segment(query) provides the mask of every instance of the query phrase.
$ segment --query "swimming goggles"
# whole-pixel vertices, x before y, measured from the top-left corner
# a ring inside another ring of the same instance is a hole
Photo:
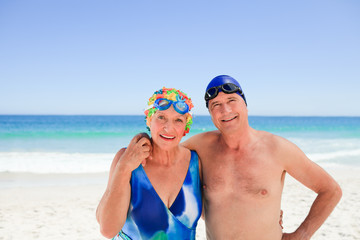
[[[161,111],[166,110],[172,105],[174,106],[174,108],[178,113],[183,114],[188,113],[189,111],[189,107],[185,102],[184,100],[177,99],[177,101],[173,101],[165,98],[159,98],[154,102],[153,107],[154,107]]]
[[[225,83],[225,84],[218,86],[210,88],[206,91],[205,96],[205,101],[207,102],[212,99],[213,99],[218,95],[219,91],[220,88],[224,93],[229,94],[238,92],[244,100],[246,105],[247,105],[244,93],[243,92],[240,87],[232,83]]]

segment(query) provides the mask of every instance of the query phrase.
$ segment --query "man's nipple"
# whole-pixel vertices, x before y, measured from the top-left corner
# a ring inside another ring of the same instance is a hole
[[[265,189],[262,189],[260,193],[261,193],[262,196],[266,196],[268,193],[269,192]]]

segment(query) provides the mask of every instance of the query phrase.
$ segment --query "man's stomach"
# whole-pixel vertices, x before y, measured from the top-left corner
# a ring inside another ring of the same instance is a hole
[[[228,199],[212,205],[208,203],[205,203],[205,218],[207,238],[211,240],[215,239],[216,240],[228,239],[237,240],[281,240],[282,236],[282,229],[279,222],[280,220],[280,203],[277,201],[273,202],[257,200],[245,202],[243,201],[230,201]]]

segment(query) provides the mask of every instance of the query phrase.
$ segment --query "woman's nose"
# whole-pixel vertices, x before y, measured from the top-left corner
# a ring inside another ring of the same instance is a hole
[[[164,124],[163,128],[165,131],[169,131],[171,129],[172,123],[170,121],[166,121]]]

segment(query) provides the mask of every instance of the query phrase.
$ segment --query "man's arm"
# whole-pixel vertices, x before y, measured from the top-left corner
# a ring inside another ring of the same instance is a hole
[[[199,145],[201,141],[201,135],[203,134],[199,133],[201,134],[197,134],[191,137],[185,141],[180,144],[187,148],[191,150],[197,151],[198,152]]]
[[[304,153],[294,144],[284,139],[279,138],[279,146],[278,151],[285,170],[293,177],[306,186],[318,194],[307,216],[296,231],[290,234],[284,234],[283,240],[294,239],[298,239],[305,240],[310,238],[320,227],[331,213],[339,201],[342,195],[341,189],[337,182],[324,170],[315,163],[308,159]]]

